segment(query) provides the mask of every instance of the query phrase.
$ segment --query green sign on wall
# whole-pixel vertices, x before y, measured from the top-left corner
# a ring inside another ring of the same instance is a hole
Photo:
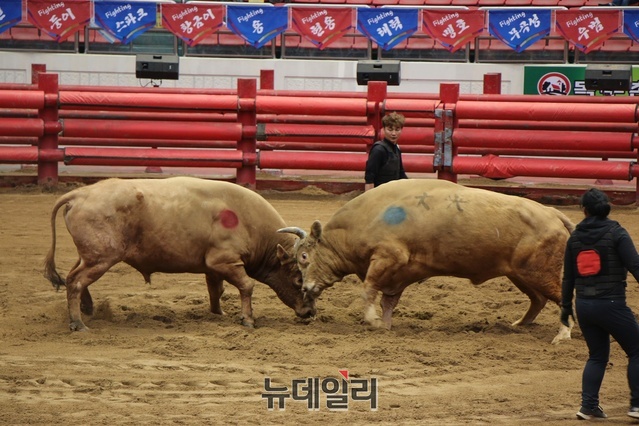
[[[622,95],[639,96],[639,67],[632,67],[632,86],[630,92],[622,91],[600,91],[586,90],[585,85],[585,65],[565,66],[543,66],[531,65],[524,68],[524,94],[572,95],[593,96],[618,96]]]

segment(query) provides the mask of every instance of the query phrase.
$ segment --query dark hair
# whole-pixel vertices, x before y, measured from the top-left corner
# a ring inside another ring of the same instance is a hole
[[[608,196],[600,190],[595,188],[591,188],[584,193],[581,198],[581,206],[585,209],[587,214],[601,218],[606,218],[610,212],[611,208]]]
[[[405,123],[405,118],[403,115],[396,112],[392,112],[382,118],[382,123],[383,127],[392,127],[403,128]]]

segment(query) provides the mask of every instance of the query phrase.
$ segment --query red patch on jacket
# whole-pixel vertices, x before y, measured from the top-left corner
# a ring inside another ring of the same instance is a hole
[[[580,275],[585,277],[590,276],[597,275],[601,270],[601,261],[599,253],[595,250],[589,249],[580,252],[577,256],[577,270]]]

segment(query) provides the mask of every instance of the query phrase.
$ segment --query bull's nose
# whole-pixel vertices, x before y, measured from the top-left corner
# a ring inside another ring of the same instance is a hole
[[[316,287],[314,283],[304,283],[302,287],[302,291],[307,294],[312,295],[315,291],[315,287]]]

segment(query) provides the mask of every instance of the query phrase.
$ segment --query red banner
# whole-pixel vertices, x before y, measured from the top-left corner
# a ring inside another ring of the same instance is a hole
[[[622,23],[622,16],[619,10],[594,9],[580,10],[556,10],[556,28],[559,33],[579,50],[585,53],[587,53],[600,46],[615,33],[619,31]]]
[[[28,21],[59,42],[63,41],[78,31],[83,29],[90,20],[91,16],[91,4],[90,0],[66,0],[58,2],[47,0],[27,0]]]
[[[224,24],[225,9],[223,5],[203,4],[188,3],[184,4],[168,4],[160,3],[161,9],[163,27],[167,29],[175,35],[183,40],[190,46],[194,46]]]
[[[355,8],[337,8],[315,7],[297,7],[293,6],[291,9],[292,25],[294,30],[317,46],[321,50],[340,38],[349,30],[353,27],[354,12]]]
[[[481,10],[450,10],[423,10],[423,31],[428,34],[444,46],[451,52],[454,52],[465,46],[468,42],[473,41],[480,33],[484,31],[485,12]]]

